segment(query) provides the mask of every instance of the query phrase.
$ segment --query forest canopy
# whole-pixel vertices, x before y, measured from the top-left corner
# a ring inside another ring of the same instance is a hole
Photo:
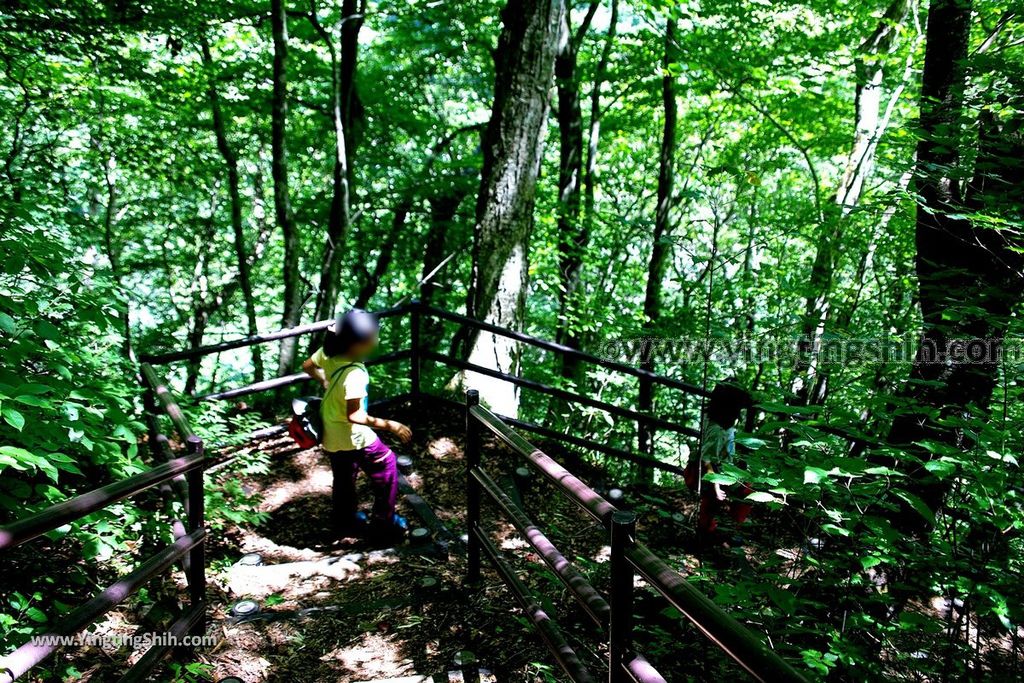
[[[509,338],[433,320],[423,323],[422,349],[691,426],[703,424],[706,393],[728,377],[756,401],[737,439],[743,462],[711,474],[713,484],[746,484],[766,532],[751,540],[758,558],[748,570],[695,568],[691,577],[719,604],[777,640],[786,658],[823,680],[1020,680],[1024,593],[1020,310],[1024,285],[1024,7],[1016,0],[806,0],[789,4],[757,0],[298,0],[130,3],[119,0],[18,0],[0,11],[0,523],[151,466],[138,359],[329,319],[349,308],[381,310],[414,301],[561,344],[570,354],[545,353]],[[296,373],[319,341],[294,337],[175,364],[169,376],[203,437],[225,446],[288,413],[288,391],[255,396],[242,404],[199,401],[208,393]],[[455,400],[475,382],[494,411],[681,467],[698,459],[698,437],[664,431],[486,377],[425,364],[423,386]],[[165,523],[127,501],[63,530],[59,540],[98,566],[131,566],[120,554]],[[0,592],[2,655],[59,614],[39,612],[31,589],[16,583]],[[207,498],[215,528],[261,523],[257,497],[227,475]],[[686,491],[681,478],[590,453],[586,462],[648,490]],[[694,396],[581,363],[571,349],[700,387]],[[66,582],[40,591],[72,603],[98,570],[77,567]],[[380,397],[407,391],[407,366],[373,375]],[[408,322],[384,321],[384,351],[407,346]]]

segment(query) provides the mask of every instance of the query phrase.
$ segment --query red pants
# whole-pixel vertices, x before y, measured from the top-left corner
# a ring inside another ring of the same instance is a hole
[[[700,481],[703,468],[699,462],[692,462],[684,469],[684,479],[688,487],[692,490],[696,490],[700,485],[701,497],[698,521],[698,532],[702,534],[709,534],[714,532],[718,524],[717,517],[723,507],[727,507],[732,520],[737,524],[745,522],[751,513],[752,507],[750,503],[730,501],[719,501],[715,493],[715,484]],[[739,483],[725,489],[729,498],[744,498],[754,491],[747,484]]]

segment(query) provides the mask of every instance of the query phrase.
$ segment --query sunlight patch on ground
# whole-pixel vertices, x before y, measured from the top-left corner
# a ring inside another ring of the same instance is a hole
[[[351,675],[355,676],[357,680],[407,676],[413,673],[413,662],[400,656],[399,645],[393,637],[368,632],[355,641],[341,646],[322,656],[321,661],[338,663]]]
[[[361,567],[354,562],[341,558],[330,558],[324,560],[295,562],[263,566],[249,566],[235,565],[229,569],[226,579],[227,588],[233,595],[249,598],[261,598],[274,594],[279,594],[288,599],[294,599],[316,593],[327,588],[334,582],[346,581],[361,574]]]
[[[441,437],[431,441],[428,445],[428,453],[436,460],[443,460],[461,457],[462,451],[454,441],[448,437]]]

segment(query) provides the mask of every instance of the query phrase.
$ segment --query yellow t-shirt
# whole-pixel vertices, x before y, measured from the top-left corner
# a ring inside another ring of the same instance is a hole
[[[375,432],[368,426],[354,424],[348,421],[346,404],[349,399],[362,399],[364,410],[368,405],[368,394],[369,376],[364,364],[340,356],[328,357],[320,348],[312,356],[313,363],[324,370],[330,382],[321,409],[324,426],[323,447],[328,452],[356,450],[367,447],[377,439]]]

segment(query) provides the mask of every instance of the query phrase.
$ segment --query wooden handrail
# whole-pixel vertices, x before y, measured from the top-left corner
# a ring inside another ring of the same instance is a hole
[[[609,613],[609,604],[543,533],[509,497],[485,471],[480,468],[474,468],[470,474],[479,482],[483,490],[498,507],[565,586],[573,597],[591,619],[599,626],[607,624]]]
[[[421,352],[422,357],[464,370],[503,380],[545,394],[605,411],[614,415],[650,425],[665,430],[695,436],[699,434],[698,430],[635,411],[561,389],[542,383],[488,368],[435,352]]]
[[[142,683],[148,679],[150,674],[157,664],[172,652],[174,648],[170,643],[180,642],[187,635],[194,632],[205,617],[207,606],[205,601],[191,606],[168,628],[167,633],[169,643],[162,643],[152,645],[124,676],[120,678],[119,683]]]
[[[515,572],[500,555],[495,547],[479,528],[475,528],[471,532],[512,594],[520,604],[530,623],[535,628],[561,668],[574,683],[590,683],[595,680],[580,660],[561,632],[529,590],[519,579]]]
[[[250,384],[236,388],[204,395],[196,399],[201,401],[224,400],[303,383],[312,379],[305,371]],[[412,356],[411,350],[407,349],[397,351],[375,357],[366,361],[364,365],[373,366],[407,359]]]
[[[650,585],[677,609],[716,646],[728,655],[758,681],[773,683],[777,681],[797,682],[804,681],[804,677],[774,652],[768,648],[749,630],[715,604],[676,571],[643,545],[637,544],[626,552],[630,563],[645,580]]]
[[[145,382],[162,406],[178,432],[180,437],[185,440],[195,436],[182,410],[175,400],[167,383],[159,377],[152,365],[144,362],[140,366],[141,373]]]
[[[145,404],[151,411],[160,402],[185,442],[188,456],[171,459],[146,471],[66,500],[0,528],[0,549],[13,548],[128,497],[185,475],[187,482],[188,531],[175,519],[175,541],[85,604],[73,610],[44,634],[23,645],[0,660],[0,683],[7,683],[17,679],[63,645],[63,641],[81,631],[133,594],[145,583],[180,561],[185,566],[192,606],[188,614],[173,625],[172,629],[196,631],[204,629],[206,580],[204,555],[205,525],[203,468],[205,460],[202,440],[192,432],[184,415],[165,383],[161,381],[151,366],[145,363],[141,365],[143,381],[149,386]],[[157,432],[154,418],[150,423],[151,445],[156,453],[163,453],[167,442]],[[143,657],[144,667],[135,667],[139,675],[153,667],[163,653],[159,648]]]
[[[414,301],[376,312],[380,319],[411,313],[414,319],[427,315],[509,338],[552,352],[573,357],[579,360],[698,396],[709,397],[711,392],[702,387],[633,366],[594,355],[568,346],[504,328],[435,307]],[[142,354],[141,361],[151,364],[165,364],[296,336],[318,332],[328,328],[334,323],[332,319],[190,349],[158,354]],[[264,385],[257,383],[204,396],[203,400],[231,398],[306,381],[298,374],[270,380]],[[410,354],[414,361],[411,377],[414,395],[419,393],[419,360],[431,354],[420,351],[417,321],[413,320],[412,346]],[[829,425],[814,425],[816,429],[847,440],[854,444],[881,445],[882,442],[866,435],[857,435],[841,428]],[[666,428],[654,418],[648,418],[641,413],[636,413],[639,417],[629,417],[639,421],[642,425],[659,428]],[[782,418],[788,414],[755,406],[760,411]],[[697,438],[698,430],[686,427],[675,430]],[[567,392],[561,398],[570,401],[575,394]]]
[[[674,473],[680,476],[684,476],[684,468],[674,464],[664,462],[634,453],[585,438],[551,429],[535,423],[518,419],[495,413],[498,418],[507,425],[535,434],[546,439],[557,441],[608,455],[644,466]],[[437,401],[454,408],[463,408],[464,405],[452,399],[441,396],[431,396],[431,401]]]
[[[609,517],[617,510],[614,506],[542,451],[531,444],[501,421],[498,417],[482,406],[476,405],[469,409],[470,414],[516,452],[564,493],[584,511],[607,528]]]

